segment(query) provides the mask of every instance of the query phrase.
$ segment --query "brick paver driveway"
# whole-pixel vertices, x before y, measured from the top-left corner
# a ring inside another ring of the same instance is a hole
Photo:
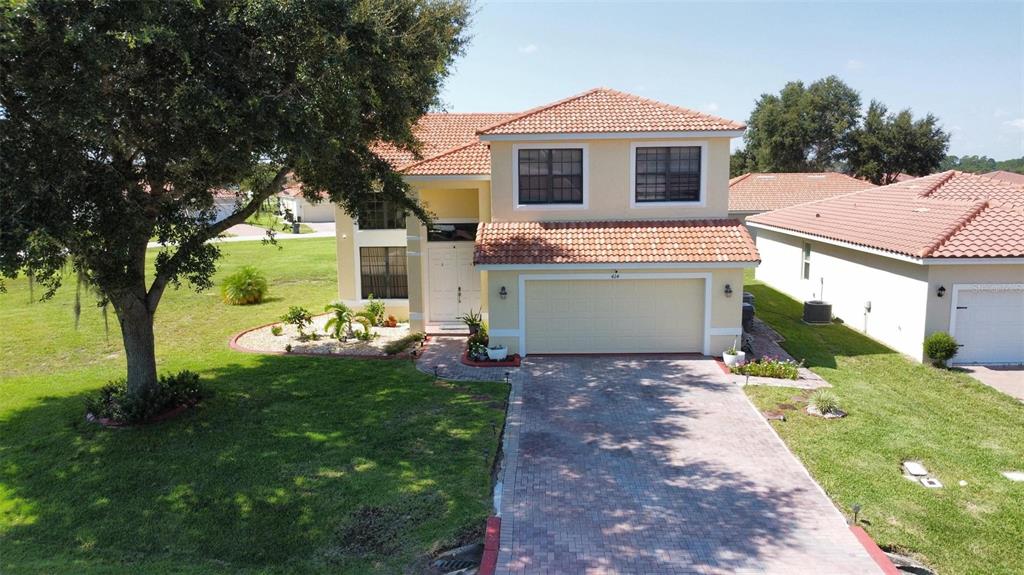
[[[507,438],[501,503],[502,519],[498,573],[623,573],[656,574],[695,573],[864,574],[881,572],[847,528],[844,519],[750,404],[739,387],[728,382],[714,361],[703,359],[622,357],[531,357],[515,377]]]

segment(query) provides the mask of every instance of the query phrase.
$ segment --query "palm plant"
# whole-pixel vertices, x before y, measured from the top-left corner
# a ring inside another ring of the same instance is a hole
[[[325,323],[325,330],[329,332],[335,339],[342,340],[353,336],[352,322],[355,316],[354,311],[342,302],[336,302],[326,306],[325,311],[335,314]]]

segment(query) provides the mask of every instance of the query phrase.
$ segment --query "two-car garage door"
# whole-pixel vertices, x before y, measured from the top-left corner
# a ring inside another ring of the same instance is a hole
[[[561,279],[525,281],[525,336],[526,352],[530,354],[553,353],[658,353],[703,352],[705,279],[622,279]]]
[[[1024,284],[983,285],[956,286],[954,316],[952,321],[951,332],[961,346],[954,363],[1024,363]]]

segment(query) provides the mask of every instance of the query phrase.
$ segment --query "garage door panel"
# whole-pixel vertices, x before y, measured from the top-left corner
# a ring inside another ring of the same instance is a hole
[[[526,353],[618,353],[701,352],[703,347],[704,285],[702,279],[620,279],[616,280],[527,280],[524,301],[526,308]]]
[[[961,347],[955,360],[959,363],[1024,363],[1024,288],[991,286],[985,289],[960,288],[957,292],[954,335]]]

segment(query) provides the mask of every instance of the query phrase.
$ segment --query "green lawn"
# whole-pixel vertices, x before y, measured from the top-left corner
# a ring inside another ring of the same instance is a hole
[[[850,415],[843,420],[827,421],[804,414],[793,389],[750,387],[745,389],[759,408],[785,411],[788,420],[771,423],[833,499],[848,513],[854,503],[861,503],[864,526],[882,547],[913,552],[943,575],[974,573],[997,574],[1024,573],[1024,483],[1013,483],[1000,476],[1000,471],[1024,468],[1024,405],[984,386],[964,374],[917,364],[841,324],[813,327],[800,322],[801,304],[767,286],[749,280],[746,289],[756,295],[757,315],[786,337],[785,349],[798,359],[805,357],[810,368],[832,383],[843,407]],[[921,460],[946,487],[931,491],[900,477],[900,461],[907,459]]]
[[[197,294],[185,288],[167,293],[157,315],[158,354],[162,371],[190,368],[200,371],[215,394],[194,413],[140,430],[118,431],[99,428],[83,421],[83,397],[122,372],[123,358],[115,320],[109,344],[104,341],[100,310],[86,306],[78,332],[73,329],[72,289],[61,290],[52,302],[30,304],[26,281],[8,282],[9,293],[0,295],[0,320],[7,330],[0,349],[0,573],[166,573],[419,572],[415,566],[433,549],[454,544],[479,531],[490,508],[490,469],[503,416],[504,384],[436,385],[404,360],[349,360],[255,355],[229,351],[226,341],[235,330],[272,321],[294,303],[318,311],[336,295],[334,239],[288,241],[277,247],[254,242],[224,244],[217,279],[250,262],[264,271],[270,282],[270,301],[255,307],[232,307],[221,304],[215,290]]]

